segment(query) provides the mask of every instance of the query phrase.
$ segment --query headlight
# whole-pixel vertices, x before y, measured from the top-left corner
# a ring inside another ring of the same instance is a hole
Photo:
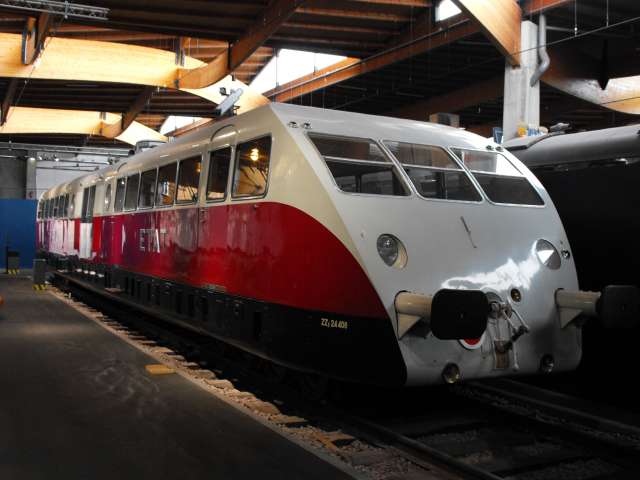
[[[542,239],[537,241],[536,246],[536,253],[538,258],[541,263],[551,269],[555,270],[560,268],[561,264],[561,259],[560,255],[555,247],[549,242]]]
[[[407,259],[406,249],[400,240],[394,236],[389,234],[383,234],[378,237],[377,242],[377,249],[381,258],[388,266],[392,266],[398,268],[402,268],[406,265]]]

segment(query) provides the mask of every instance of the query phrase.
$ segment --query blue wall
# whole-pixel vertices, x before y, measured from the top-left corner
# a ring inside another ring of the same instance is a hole
[[[35,251],[35,228],[37,201],[31,200],[0,199],[0,268],[6,268],[5,247],[8,245],[10,249],[19,251],[21,268],[32,268]]]

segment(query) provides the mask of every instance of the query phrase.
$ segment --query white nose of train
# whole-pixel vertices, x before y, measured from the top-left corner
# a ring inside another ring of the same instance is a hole
[[[511,155],[494,146],[469,145],[471,135],[453,130],[454,134],[441,136],[439,140],[466,142],[464,148],[456,145],[427,146],[429,138],[401,139],[370,141],[369,156],[341,144],[340,157],[332,151],[332,138],[312,139],[330,169],[339,190],[349,189],[351,196],[335,190],[332,195],[364,268],[392,320],[407,372],[407,385],[504,375],[570,370],[577,366],[581,357],[581,334],[579,326],[574,320],[579,313],[595,313],[597,297],[588,298],[579,292],[575,267],[565,232],[551,200],[537,179]],[[378,148],[392,159],[399,176],[394,182],[407,182],[410,194],[375,177],[377,171],[345,167],[351,161],[383,164],[379,158],[371,158]],[[354,180],[345,180],[348,172],[364,172]],[[635,293],[627,291],[618,296],[630,302]],[[608,295],[612,311],[619,307],[619,301]]]

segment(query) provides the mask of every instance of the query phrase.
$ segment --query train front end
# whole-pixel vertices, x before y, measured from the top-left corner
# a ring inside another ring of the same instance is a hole
[[[558,372],[576,368],[581,358],[581,313],[598,313],[602,295],[580,292],[570,247],[560,219],[546,191],[526,167],[499,146],[465,131],[418,122],[366,116],[359,121],[309,122],[314,127],[306,135],[323,161],[332,183],[328,188],[362,265],[388,313],[406,369],[406,385],[422,385],[507,375]],[[607,302],[614,310],[630,298],[625,290],[615,301],[609,294]]]

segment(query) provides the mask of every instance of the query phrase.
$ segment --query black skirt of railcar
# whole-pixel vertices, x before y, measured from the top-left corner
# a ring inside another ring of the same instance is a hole
[[[577,270],[581,289],[597,291],[610,284],[640,285],[640,161],[630,161],[615,160],[585,165],[543,167],[532,169],[550,194],[564,224]],[[597,322],[589,321],[583,329],[583,359],[575,377],[579,391],[601,400],[626,403],[632,407],[637,405],[638,394],[630,394],[628,387],[637,363],[637,343],[640,338],[640,328],[630,330],[604,330]]]

